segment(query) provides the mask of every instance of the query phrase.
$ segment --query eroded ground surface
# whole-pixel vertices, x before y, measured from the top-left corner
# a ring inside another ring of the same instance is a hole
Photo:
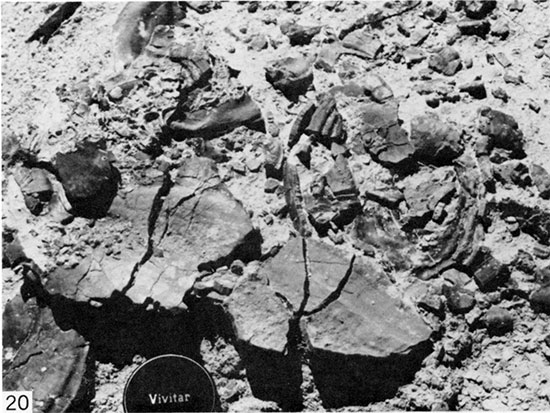
[[[83,3],[48,40],[30,36],[60,4],[2,3],[3,291],[3,388],[35,390],[35,411],[122,412],[122,392],[131,372],[149,358],[170,352],[191,357],[210,370],[218,389],[220,409],[231,411],[332,410],[550,410],[550,82],[550,2],[519,0],[508,2],[191,2],[145,4]]]

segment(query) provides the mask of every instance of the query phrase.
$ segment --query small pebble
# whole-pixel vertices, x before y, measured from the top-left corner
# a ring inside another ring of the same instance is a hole
[[[231,272],[239,276],[243,274],[244,270],[244,263],[240,260],[234,260],[230,267]]]

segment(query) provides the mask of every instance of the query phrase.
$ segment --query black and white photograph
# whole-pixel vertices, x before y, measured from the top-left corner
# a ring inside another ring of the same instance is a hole
[[[347,0],[339,1],[179,1],[95,2],[1,1],[2,295],[2,412],[20,413],[272,412],[495,411],[550,411],[550,0]]]

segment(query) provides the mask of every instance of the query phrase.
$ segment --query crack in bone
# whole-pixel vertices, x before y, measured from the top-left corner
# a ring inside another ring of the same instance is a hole
[[[127,284],[122,290],[122,294],[126,294],[132,287],[134,285],[137,274],[142,266],[150,259],[153,254],[153,236],[157,220],[160,215],[164,202],[166,196],[169,194],[172,183],[169,174],[165,174],[162,186],[158,190],[153,201],[148,219],[148,237],[147,248],[140,261],[135,264],[130,275],[130,278]]]
[[[303,316],[310,316],[315,314],[321,311],[337,300],[340,297],[341,293],[349,280],[353,271],[356,255],[352,255],[349,266],[344,276],[340,281],[336,289],[331,293],[315,308],[306,312],[304,309]]]

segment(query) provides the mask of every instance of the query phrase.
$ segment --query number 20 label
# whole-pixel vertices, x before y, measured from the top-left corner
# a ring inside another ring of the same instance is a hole
[[[32,391],[7,391],[2,393],[2,412],[9,413],[32,413],[33,409],[32,408],[33,400],[32,395]]]

